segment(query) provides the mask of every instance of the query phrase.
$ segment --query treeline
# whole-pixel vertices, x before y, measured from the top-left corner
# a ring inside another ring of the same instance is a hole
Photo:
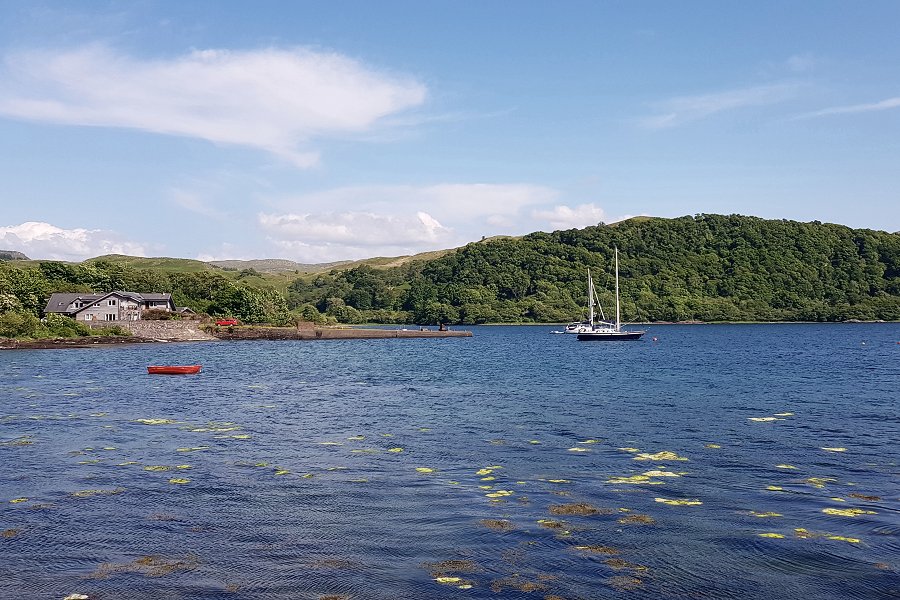
[[[591,268],[606,311],[613,308],[613,248],[619,247],[622,315],[628,321],[795,321],[900,320],[900,235],[830,224],[767,220],[744,216],[700,215],[674,219],[636,218],[621,223],[471,244],[435,260],[384,271],[365,267],[296,280],[288,290],[288,305],[331,315],[344,322],[484,323],[489,322],[562,322],[582,317],[586,300],[586,269]]]
[[[625,321],[789,321],[900,320],[900,234],[848,228],[840,225],[767,220],[743,216],[699,215],[674,219],[636,218],[621,223],[473,243],[440,258],[382,270],[364,265],[353,269],[296,277],[283,292],[271,286],[247,283],[263,281],[256,272],[229,274],[214,271],[184,272],[135,267],[116,261],[97,261],[76,265],[51,261],[25,268],[19,263],[0,263],[0,336],[15,328],[2,325],[26,319],[33,326],[52,292],[103,292],[115,290],[171,292],[175,303],[212,316],[232,316],[248,323],[290,324],[298,320],[351,323],[475,324],[505,322],[564,322],[582,318],[586,299],[586,270],[591,268],[604,310],[613,310],[613,252],[619,247],[622,314]]]
[[[48,319],[43,325],[39,321],[50,295],[55,292],[105,292],[119,290],[146,292],[170,292],[177,306],[187,306],[198,313],[216,316],[233,316],[249,323],[289,324],[294,319],[288,310],[284,295],[273,288],[248,285],[213,271],[189,272],[169,272],[151,269],[141,269],[110,261],[98,261],[88,264],[74,264],[46,261],[35,267],[23,268],[12,263],[0,263],[0,337],[62,337],[85,334],[88,328],[75,329],[62,327],[73,320]]]

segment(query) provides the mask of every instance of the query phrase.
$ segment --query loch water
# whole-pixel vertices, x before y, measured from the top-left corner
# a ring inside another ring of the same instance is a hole
[[[579,343],[571,335],[550,335],[551,326],[475,326],[473,338],[147,344],[83,349],[7,351],[0,358],[0,599],[61,599],[74,592],[96,599],[539,599],[896,599],[900,587],[900,324],[777,324],[755,325],[652,326],[641,342]],[[203,364],[199,376],[149,376],[147,364]]]

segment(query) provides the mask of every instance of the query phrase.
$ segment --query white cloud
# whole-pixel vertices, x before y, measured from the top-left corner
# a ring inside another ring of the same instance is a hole
[[[368,257],[376,255],[408,254],[453,243],[452,231],[444,226],[428,213],[419,211],[415,215],[398,216],[359,212],[288,214],[258,214],[259,224],[277,246],[304,260],[333,260]]]
[[[573,208],[565,205],[558,205],[550,209],[534,209],[531,214],[532,218],[541,223],[547,223],[554,229],[561,229],[582,228],[588,226],[593,226],[605,220],[605,214],[604,210],[592,203],[579,205]]]
[[[900,97],[893,97],[878,102],[837,107],[833,107],[824,109],[803,115],[798,118],[810,118],[842,114],[867,113],[892,109],[900,107]]]
[[[685,123],[702,119],[722,112],[755,106],[763,106],[785,101],[795,96],[800,85],[796,83],[780,83],[700,95],[676,97],[656,104],[658,114],[643,118],[640,122],[642,126],[648,129],[660,129],[674,127]]]
[[[331,209],[365,211],[380,213],[425,211],[444,222],[469,220],[502,215],[515,215],[525,207],[551,202],[560,194],[551,188],[527,184],[453,184],[447,183],[426,186],[397,185],[391,186],[357,186],[340,188],[297,196],[278,203],[284,207],[294,210],[299,209],[314,212],[318,207],[327,206]]]
[[[392,256],[457,246],[499,232],[521,233],[531,230],[526,208],[540,206],[556,200],[560,193],[550,188],[526,184],[461,184],[444,183],[424,186],[402,185],[352,186],[306,194],[271,202],[282,210],[278,213],[259,215],[259,224],[282,251],[290,253],[292,258],[307,261],[326,261],[368,257],[375,255]]]
[[[0,227],[0,248],[19,251],[34,259],[42,259],[76,261],[107,254],[123,254],[135,256],[146,256],[144,245],[123,240],[120,235],[110,231],[81,229],[63,229],[45,222],[26,222],[15,226]]]
[[[382,119],[424,103],[427,91],[424,85],[412,79],[381,73],[342,55],[305,49],[266,49],[250,51],[199,50],[171,59],[146,60],[119,54],[106,46],[94,45],[68,51],[36,51],[5,56],[5,72],[0,72],[0,114],[23,119],[74,125],[121,127],[166,134],[200,138],[216,143],[248,146],[271,152],[305,169],[318,163],[318,154],[308,146],[316,138],[367,132]]]

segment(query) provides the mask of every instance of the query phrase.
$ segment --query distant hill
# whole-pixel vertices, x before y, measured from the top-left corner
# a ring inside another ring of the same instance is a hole
[[[238,270],[251,269],[261,273],[284,273],[288,272],[313,273],[330,270],[348,264],[353,261],[338,261],[325,263],[307,264],[284,259],[255,259],[251,260],[228,260],[208,261],[212,265],[223,269]]]
[[[767,220],[741,215],[698,215],[675,218],[636,217],[613,224],[512,237],[496,236],[455,248],[403,256],[314,264],[275,259],[252,261],[203,261],[165,257],[146,258],[110,254],[78,263],[26,260],[21,253],[6,251],[10,257],[0,263],[0,294],[14,294],[24,307],[38,316],[50,292],[95,289],[147,289],[172,291],[179,304],[203,313],[232,315],[248,322],[289,322],[288,309],[307,320],[336,319],[341,322],[423,323],[562,322],[579,318],[584,310],[586,271],[591,269],[603,307],[612,306],[613,250],[619,251],[622,318],[632,321],[797,321],[900,320],[900,235],[825,223]]]
[[[99,262],[123,264],[136,269],[147,269],[171,272],[197,272],[211,270],[217,268],[210,264],[199,260],[164,257],[139,257],[115,254],[111,254],[85,260],[82,264],[91,265]]]
[[[586,271],[591,268],[603,307],[613,306],[613,253],[619,248],[622,318],[632,321],[805,321],[900,320],[900,235],[817,222],[805,223],[732,215],[700,215],[672,218],[637,217],[613,224],[481,241],[408,265],[379,258],[360,262],[326,279],[289,285],[289,307],[311,305],[348,322],[397,318],[396,311],[404,311],[414,323],[559,322],[580,318],[586,302]]]
[[[26,255],[22,253],[17,251],[7,250],[0,250],[0,261],[10,261],[27,260],[31,260]]]

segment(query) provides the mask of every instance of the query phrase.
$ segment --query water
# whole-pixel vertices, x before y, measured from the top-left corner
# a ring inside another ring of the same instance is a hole
[[[199,343],[0,353],[0,573],[0,598],[58,599],[77,591],[98,599],[543,598],[567,600],[624,596],[636,598],[889,598],[900,594],[900,414],[900,327],[896,324],[654,326],[641,342],[585,344],[542,327],[480,327],[471,339]],[[146,364],[204,364],[200,376],[146,376]],[[556,515],[554,507],[582,503],[597,509],[595,514]],[[679,474],[636,483],[609,482],[651,471]],[[641,453],[664,451],[689,460],[634,460]],[[822,509],[862,510],[856,514],[828,514]],[[144,424],[139,419],[165,419],[174,423]],[[703,503],[670,505],[656,498]]]

